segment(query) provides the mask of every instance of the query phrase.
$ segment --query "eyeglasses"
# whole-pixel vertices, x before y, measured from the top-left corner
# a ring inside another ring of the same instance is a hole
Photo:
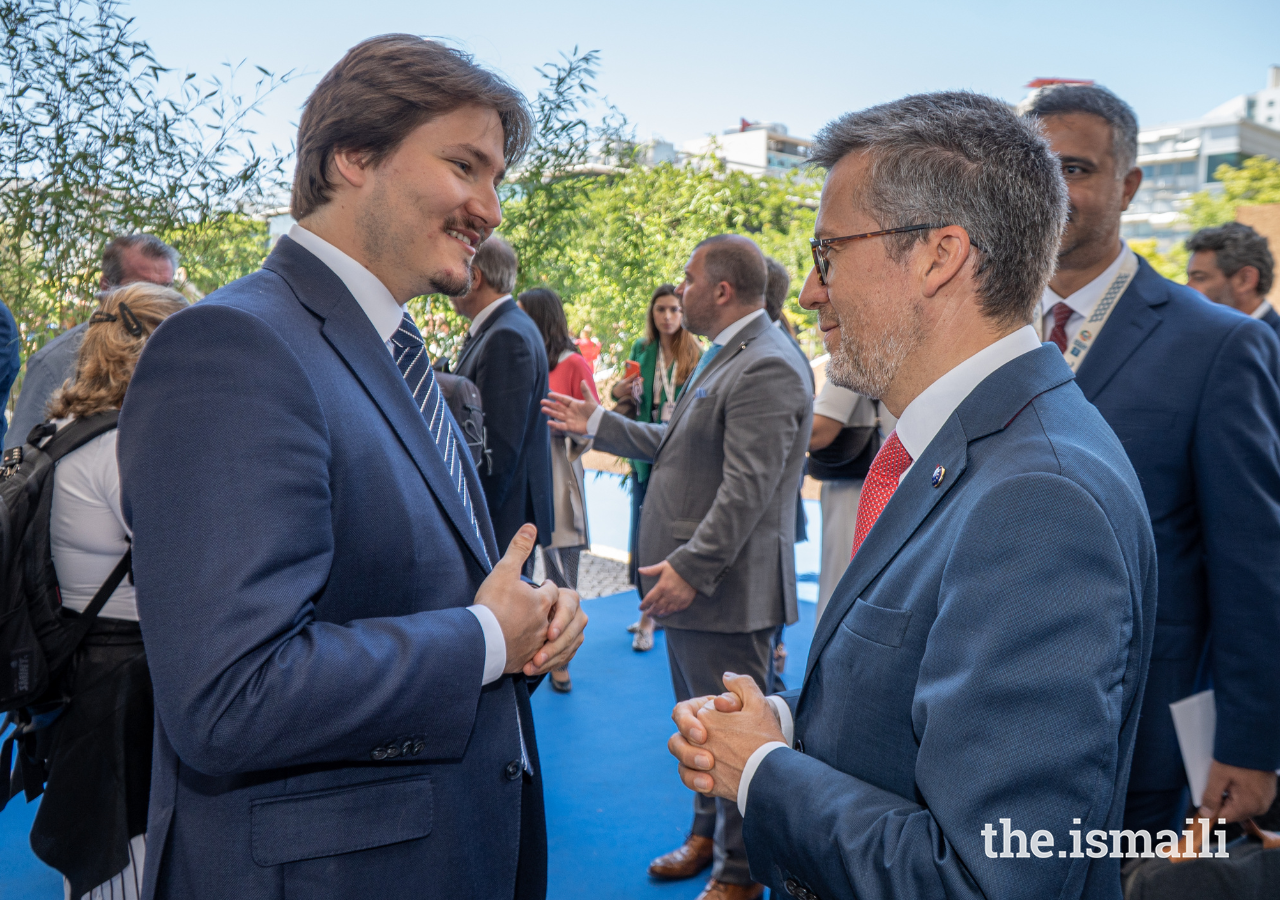
[[[914,225],[841,237],[821,239],[814,238],[810,239],[811,250],[815,267],[818,273],[820,285],[826,286],[830,268],[830,263],[827,254],[831,246],[844,242],[868,238],[946,227],[945,225],[927,224]]]

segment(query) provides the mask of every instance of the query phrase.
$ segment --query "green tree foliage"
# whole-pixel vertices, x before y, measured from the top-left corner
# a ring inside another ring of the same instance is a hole
[[[794,300],[812,263],[807,240],[812,235],[818,186],[815,180],[756,177],[729,170],[712,156],[682,165],[641,166],[625,117],[607,103],[601,116],[593,120],[598,53],[574,51],[540,70],[545,86],[532,103],[538,128],[534,144],[503,190],[503,233],[516,249],[521,264],[516,292],[545,283],[564,298],[570,326],[576,332],[589,323],[603,344],[604,366],[626,357],[633,340],[644,333],[644,314],[653,289],[665,282],[678,283],[693,247],[705,237],[726,232],[747,234],[793,273],[788,314],[795,325],[813,326],[813,314],[802,311]],[[414,315],[434,328],[432,354],[451,356],[466,327],[446,298],[435,296],[414,301]]]
[[[202,292],[256,267],[261,260],[266,227],[246,216],[277,191],[283,163],[279,154],[260,154],[252,146],[248,121],[264,97],[285,80],[259,68],[247,100],[232,88],[240,67],[229,67],[222,77],[200,82],[194,75],[178,76],[161,67],[116,0],[0,0],[0,168],[0,295],[18,319],[25,356],[68,327],[88,317],[94,307],[102,246],[114,234],[147,231],[174,242],[194,283]]]
[[[1191,227],[1196,230],[1223,224],[1235,220],[1235,207],[1280,202],[1280,160],[1255,155],[1244,160],[1239,168],[1226,165],[1219,166],[1214,174],[1223,187],[1221,192],[1200,191],[1192,196],[1184,214]]]
[[[1180,242],[1167,253],[1159,252],[1157,239],[1128,240],[1129,247],[1140,256],[1147,260],[1157,272],[1166,278],[1184,285],[1187,281],[1186,268],[1189,258],[1189,254],[1184,244]]]

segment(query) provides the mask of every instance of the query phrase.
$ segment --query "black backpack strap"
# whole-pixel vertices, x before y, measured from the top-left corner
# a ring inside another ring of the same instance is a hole
[[[119,586],[131,569],[131,547],[124,554],[96,593],[71,630],[66,648],[68,656],[75,651],[88,632],[106,602]]]
[[[119,411],[112,409],[103,411],[80,419],[76,419],[59,428],[41,449],[54,463],[91,440],[117,427]]]

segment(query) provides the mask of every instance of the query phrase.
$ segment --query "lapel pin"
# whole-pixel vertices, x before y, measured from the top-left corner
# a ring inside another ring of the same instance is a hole
[[[944,479],[946,472],[945,468],[941,465],[938,465],[933,472],[931,478],[931,483],[934,488],[938,488]]]

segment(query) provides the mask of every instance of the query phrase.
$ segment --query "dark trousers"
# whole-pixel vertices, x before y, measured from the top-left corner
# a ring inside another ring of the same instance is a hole
[[[669,628],[665,630],[672,679],[677,701],[724,692],[723,675],[726,671],[752,676],[763,691],[768,692],[773,678],[772,639],[775,629],[771,627],[755,632],[726,634]],[[748,884],[751,880],[742,833],[742,819],[735,801],[708,797],[695,793],[692,834],[713,838],[715,855],[711,877],[727,883]]]
[[[640,585],[638,555],[641,511],[647,490],[647,479],[642,481],[637,478],[633,478],[631,486],[631,511],[629,549],[630,560],[628,569],[630,582],[640,591]]]
[[[1142,791],[1129,791],[1126,798],[1126,804],[1122,827],[1132,830],[1146,830],[1152,835],[1153,841],[1158,831],[1168,829],[1179,832],[1184,828],[1184,815],[1189,803],[1189,792],[1187,788],[1168,790]]]

